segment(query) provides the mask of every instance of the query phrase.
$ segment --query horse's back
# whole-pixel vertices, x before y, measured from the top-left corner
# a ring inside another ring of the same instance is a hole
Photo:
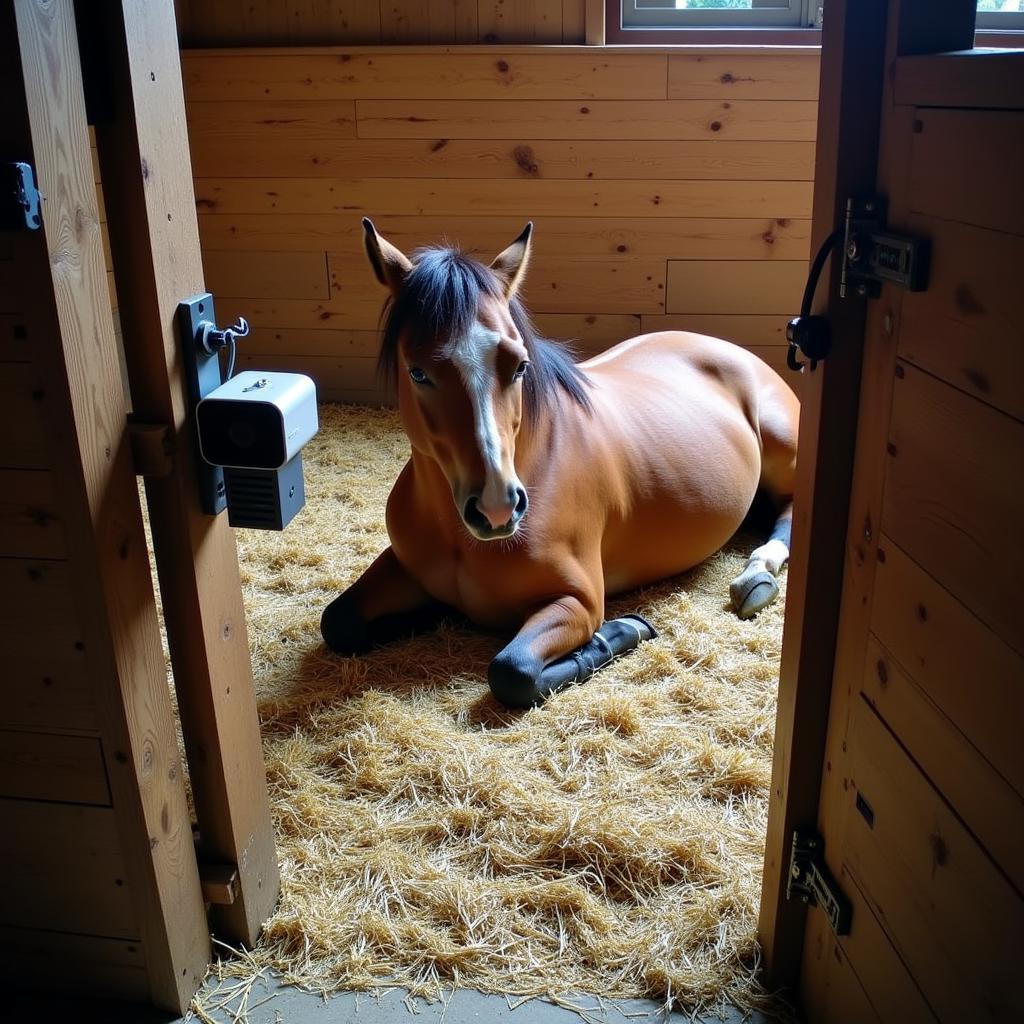
[[[671,403],[684,403],[691,409],[699,409],[706,421],[740,410],[761,444],[764,459],[795,458],[800,403],[792,389],[778,373],[750,351],[721,339],[683,331],[664,331],[633,337],[580,364],[590,377],[613,388],[620,400],[637,402],[648,411],[658,396],[666,396]]]
[[[605,486],[628,497],[612,504],[625,511],[609,520],[605,541],[605,570],[609,589],[616,590],[665,575],[667,559],[677,572],[698,563],[719,548],[738,528],[762,479],[764,462],[795,447],[798,404],[794,394],[775,372],[750,352],[722,340],[684,332],[661,332],[632,338],[580,365],[593,384],[593,399],[611,457]]]
[[[744,348],[719,338],[681,331],[666,331],[640,335],[624,341],[582,363],[581,368],[589,374],[614,375],[645,369],[663,376],[669,364],[694,371],[690,379],[696,383],[718,383],[732,390],[738,399],[744,399],[748,391],[755,393],[758,399],[777,401],[792,410],[799,409],[796,396],[782,378],[762,360]]]

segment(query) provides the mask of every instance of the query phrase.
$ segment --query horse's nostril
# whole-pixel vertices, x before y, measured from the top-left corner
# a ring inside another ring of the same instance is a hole
[[[505,511],[496,515],[483,511],[480,506],[480,495],[472,495],[465,503],[462,514],[467,525],[480,533],[498,535],[504,529],[512,528],[525,514],[528,504],[526,493],[521,487],[509,492],[509,500],[515,498],[515,506],[505,506]]]
[[[468,522],[473,523],[480,521],[484,521],[484,517],[478,507],[477,500],[477,496],[473,495],[467,501],[464,507],[463,514],[464,519]]]

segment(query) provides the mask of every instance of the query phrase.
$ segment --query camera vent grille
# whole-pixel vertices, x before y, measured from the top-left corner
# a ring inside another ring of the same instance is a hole
[[[230,524],[236,527],[263,529],[281,529],[281,517],[276,473],[231,468],[224,471]]]

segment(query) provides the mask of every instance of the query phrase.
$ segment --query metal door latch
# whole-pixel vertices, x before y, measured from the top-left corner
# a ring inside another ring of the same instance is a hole
[[[852,907],[826,866],[823,856],[823,839],[814,831],[797,829],[793,836],[786,892],[787,900],[796,898],[811,906],[820,906],[825,912],[835,933],[841,936],[849,933],[852,915]]]
[[[41,196],[36,186],[33,168],[30,164],[22,162],[0,162],[0,230],[38,230],[41,226]]]
[[[882,283],[892,283],[910,291],[923,291],[927,288],[931,245],[930,241],[885,231],[887,201],[878,196],[862,199],[848,199],[846,209],[840,296],[845,299],[850,288],[857,296],[875,298],[880,295]]]

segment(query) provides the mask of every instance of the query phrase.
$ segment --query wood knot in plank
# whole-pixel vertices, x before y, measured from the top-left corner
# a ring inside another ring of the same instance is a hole
[[[963,368],[963,373],[971,385],[978,391],[986,395],[991,393],[991,384],[987,375],[971,367]]]
[[[519,145],[514,148],[513,152],[513,156],[518,167],[522,172],[531,176],[538,176],[539,172],[539,167],[532,149],[529,145]]]
[[[942,867],[946,865],[950,859],[949,848],[941,836],[936,833],[931,833],[928,838],[930,848],[931,848],[933,860],[933,867]]]
[[[966,284],[961,283],[956,288],[954,294],[954,299],[959,310],[967,315],[980,315],[985,313],[985,308]]]

